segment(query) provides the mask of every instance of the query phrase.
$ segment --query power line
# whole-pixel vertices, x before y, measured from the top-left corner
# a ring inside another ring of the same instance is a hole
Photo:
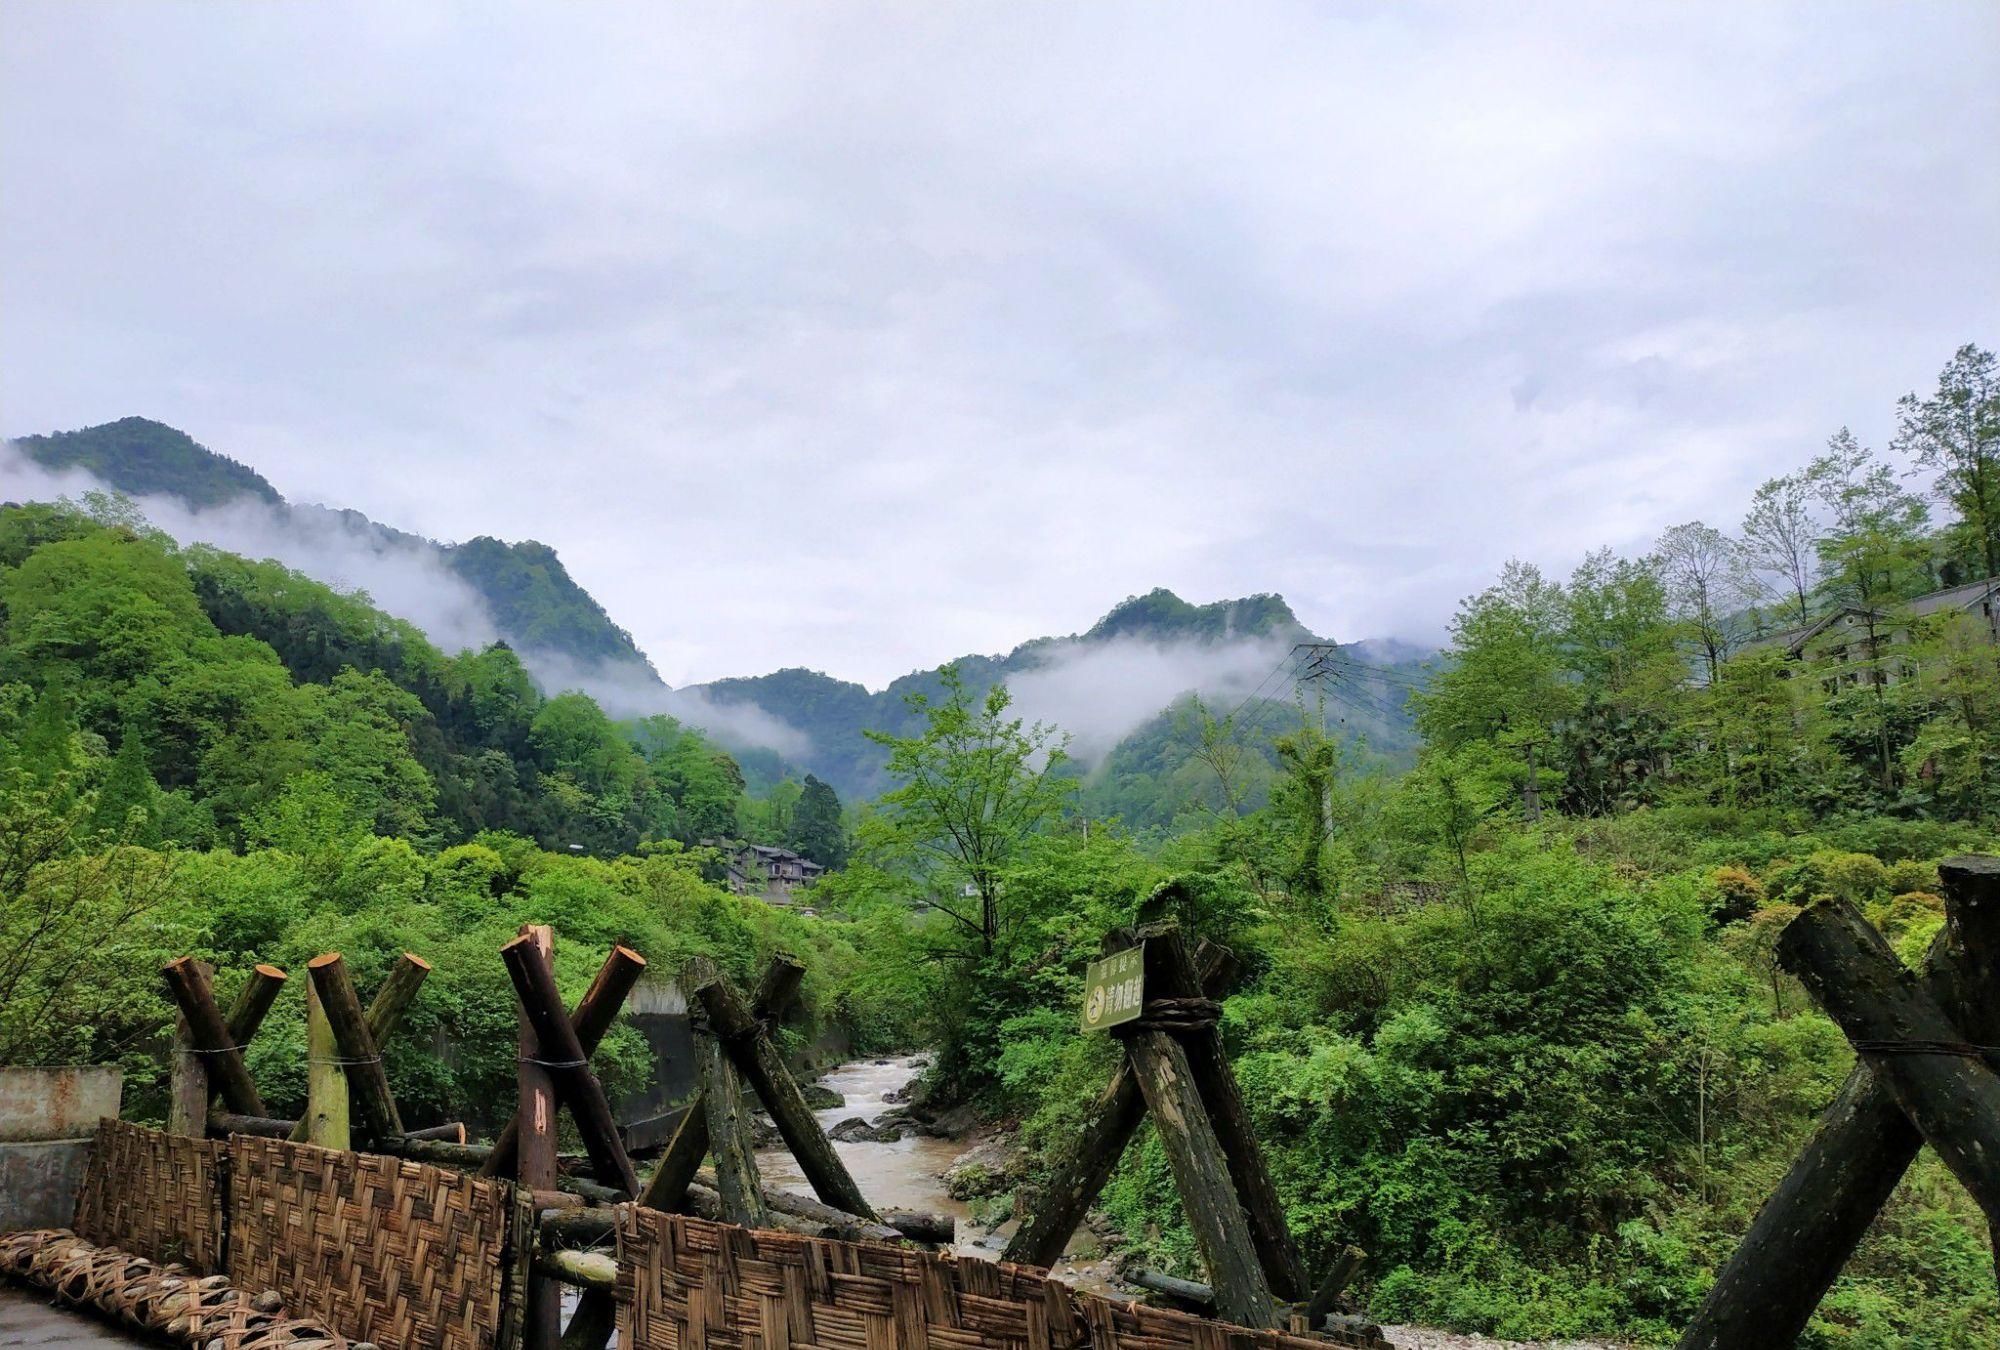
[[[1290,674],[1292,668],[1296,666],[1299,658],[1298,648],[1295,647],[1281,659],[1264,678],[1256,688],[1222,719],[1223,724],[1230,725],[1239,713],[1262,694],[1273,678],[1282,670]]]

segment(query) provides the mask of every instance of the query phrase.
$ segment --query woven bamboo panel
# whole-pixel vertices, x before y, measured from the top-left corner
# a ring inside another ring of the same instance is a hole
[[[202,1273],[218,1272],[223,1264],[223,1206],[220,1174],[225,1148],[221,1143],[165,1133],[111,1119],[101,1120],[78,1199],[74,1227],[80,1237],[161,1263],[179,1263]]]
[[[1176,1312],[1078,1294],[1038,1269],[941,1255],[883,1244],[841,1242],[738,1227],[624,1205],[617,1229],[619,1336],[623,1350],[1055,1350],[1325,1350],[1330,1345],[1386,1348],[1386,1343],[1360,1334],[1313,1336],[1249,1330]]]
[[[229,1276],[239,1288],[281,1290],[288,1306],[339,1327],[348,1336],[406,1350],[490,1350],[501,1329],[513,1197],[507,1184],[396,1159],[357,1154],[236,1135],[229,1143],[231,1164]]]

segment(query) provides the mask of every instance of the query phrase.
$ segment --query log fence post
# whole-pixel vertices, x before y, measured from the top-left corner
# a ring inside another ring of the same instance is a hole
[[[1283,1203],[1277,1192],[1242,1093],[1223,1048],[1219,1028],[1211,1021],[1179,1033],[1199,1096],[1212,1120],[1270,1292],[1283,1302],[1306,1300],[1312,1292],[1300,1255],[1290,1233]],[[1138,930],[1145,950],[1147,998],[1205,998],[1203,983],[1176,924],[1155,924]]]
[[[1803,1334],[1811,1316],[1918,1153],[1923,1140],[1863,1056],[1856,1064],[1807,1145],[1761,1209],[1721,1270],[1679,1342],[1679,1350],[1747,1350],[1793,1343]],[[1948,920],[1926,957],[1923,982],[1969,1039],[2000,1045],[2000,941],[2000,857],[1969,855],[1944,860],[1938,867]]]
[[[616,946],[600,968],[588,990],[569,1015],[570,1022],[585,1057],[591,1056],[622,1012],[627,999],[648,965],[642,955],[621,944]],[[520,1125],[518,1110],[502,1129],[493,1146],[493,1153],[479,1171],[481,1176],[508,1176],[513,1172]]]
[[[523,1190],[554,1190],[558,1184],[555,1091],[548,1072],[541,1064],[541,1044],[524,1006],[518,1008],[517,1063],[518,1100],[516,1118],[519,1123],[515,1180]],[[561,1284],[545,1275],[531,1273],[525,1282],[526,1293],[522,1338],[523,1350],[556,1350],[561,1336]],[[520,932],[546,960],[552,956],[554,934],[548,926],[523,924]]]
[[[205,1073],[231,1111],[260,1118],[269,1115],[213,998],[212,982],[206,965],[188,956],[169,963],[162,972],[186,1023],[193,1052],[205,1061]],[[176,1098],[181,1114],[186,1114],[194,1099],[192,1079],[184,1079],[185,1098]],[[202,1086],[202,1107],[194,1133],[205,1133],[207,1085]]]
[[[352,1112],[359,1120],[364,1143],[382,1145],[401,1138],[404,1131],[380,1052],[340,952],[327,952],[308,962],[308,973],[336,1045],[349,1094]]]
[[[702,1004],[715,1037],[762,1102],[816,1194],[826,1203],[875,1222],[880,1220],[852,1178],[809,1106],[771,1037],[727,979],[711,968],[696,975],[688,992]]]
[[[1183,1047],[1173,1035],[1163,1030],[1139,1030],[1124,1037],[1129,1060],[1179,1190],[1197,1251],[1215,1289],[1218,1313],[1225,1319],[1253,1329],[1275,1326],[1276,1308],[1228,1168],[1227,1157],[1198,1091]]]
[[[1777,944],[1779,959],[1805,983],[1827,1014],[1835,1020],[1906,1115],[1979,1204],[1990,1226],[2000,1226],[2000,1078],[1902,963],[1879,932],[1847,901],[1822,899],[1813,903],[1784,929]]]
[[[1145,1102],[1129,1063],[1122,1054],[1107,1086],[1092,1107],[1081,1134],[1060,1161],[1029,1215],[1005,1248],[1003,1261],[1042,1267],[1053,1267],[1114,1171],[1129,1142],[1144,1120]],[[1204,942],[1195,953],[1205,995],[1220,1000],[1233,985],[1241,968],[1229,949]]]
[[[680,1209],[683,1196],[711,1146],[704,1095],[698,1088],[696,1100],[690,1104],[658,1162],[638,1202],[642,1205],[665,1213]],[[771,956],[754,999],[753,1012],[759,1021],[776,1026],[790,1013],[805,972],[804,963],[790,953],[779,952]]]
[[[307,1023],[308,1093],[305,1114],[299,1125],[305,1132],[307,1141],[321,1147],[346,1150],[351,1144],[349,1090],[339,1059],[338,1046],[315,982],[307,981]]]
[[[561,1101],[568,1106],[599,1179],[623,1191],[626,1199],[635,1199],[640,1191],[635,1170],[626,1152],[608,1100],[596,1075],[589,1069],[587,1057],[561,999],[548,956],[535,938],[523,935],[501,948],[525,1019],[535,1039],[540,1062]]]

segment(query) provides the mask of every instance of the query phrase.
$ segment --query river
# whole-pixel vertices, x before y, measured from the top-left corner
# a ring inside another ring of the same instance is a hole
[[[960,1237],[957,1250],[973,1254],[991,1254],[969,1235],[975,1232],[967,1205],[947,1195],[940,1174],[970,1145],[966,1142],[922,1136],[908,1128],[897,1142],[834,1142],[834,1147],[865,1197],[878,1209],[909,1209],[950,1215],[956,1220]],[[872,1125],[895,1108],[889,1097],[907,1088],[921,1071],[921,1059],[911,1056],[881,1060],[852,1062],[824,1074],[819,1083],[844,1097],[844,1105],[815,1112],[823,1129],[858,1115]],[[757,1153],[758,1168],[765,1184],[809,1194],[810,1187],[789,1151],[780,1146]]]

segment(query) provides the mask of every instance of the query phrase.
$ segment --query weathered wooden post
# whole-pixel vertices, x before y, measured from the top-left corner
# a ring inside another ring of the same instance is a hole
[[[518,1010],[517,1072],[518,1102],[515,1120],[519,1121],[516,1182],[527,1190],[554,1190],[558,1177],[554,1083],[541,1063],[540,1040],[524,1006]],[[523,1350],[555,1350],[561,1334],[561,1287],[558,1281],[540,1273],[529,1277],[523,1325]],[[520,931],[546,960],[552,957],[553,933],[548,926],[523,924]]]
[[[533,939],[524,935],[501,948],[522,1008],[536,1038],[541,1063],[562,1102],[568,1106],[588,1154],[600,1180],[621,1190],[627,1199],[636,1199],[639,1189],[636,1174],[619,1135],[610,1105],[597,1076],[589,1070],[587,1057],[562,1002],[548,958]]]
[[[162,973],[186,1023],[193,1050],[205,1061],[208,1081],[217,1088],[230,1110],[247,1116],[266,1117],[268,1113],[213,998],[211,982],[206,966],[190,957],[181,957],[167,965]],[[184,1080],[185,1097],[176,1097],[176,1113],[186,1116],[194,1097],[191,1080]],[[205,1131],[207,1085],[202,1086],[204,1101],[197,1133]]]
[[[1825,899],[1816,901],[1788,925],[1778,940],[1778,956],[1809,988],[1828,1015],[1836,1021],[1906,1115],[1981,1206],[1990,1225],[2000,1226],[2000,1078],[1889,948],[1885,939],[1850,903]]]
[[[661,1157],[638,1203],[667,1213],[677,1210],[704,1157],[709,1153],[711,1140],[704,1093],[684,1113],[679,1125]],[[780,952],[771,957],[754,998],[753,1011],[759,1022],[777,1026],[790,1011],[805,973],[804,964],[793,954]]]
[[[364,1141],[380,1146],[402,1139],[404,1131],[380,1052],[340,952],[332,952],[313,958],[308,964],[308,972],[339,1054],[354,1114],[359,1117]]]
[[[1053,1266],[1102,1190],[1144,1118],[1145,1102],[1129,1063],[1122,1056],[1106,1088],[1092,1108],[1082,1132],[1039,1195],[1034,1210],[1007,1245],[1002,1260],[1043,1267]],[[1219,1000],[1234,983],[1241,967],[1228,949],[1204,942],[1196,954],[1206,997]]]
[[[1169,1032],[1142,1028],[1125,1036],[1127,1053],[1182,1198],[1198,1254],[1211,1277],[1221,1317],[1245,1327],[1264,1328],[1275,1324],[1275,1307],[1258,1259],[1255,1243],[1229,1173],[1227,1157],[1199,1093],[1184,1049]]]
[[[409,952],[403,952],[368,1006],[364,1018],[371,1039],[378,1051],[400,1024],[404,1012],[414,999],[431,970],[429,963]],[[301,1142],[308,1138],[309,1116],[297,1123],[289,1137],[294,1142]],[[386,1140],[376,1140],[378,1148]],[[309,995],[313,986],[309,980]]]
[[[763,1198],[761,1179],[754,1155],[754,1139],[743,1101],[740,1080],[717,1038],[707,1027],[697,1027],[700,1107],[706,1122],[715,1168],[716,1185],[725,1221],[749,1228],[769,1227],[769,1213]]]
[[[587,991],[570,1014],[570,1022],[585,1057],[590,1056],[613,1027],[632,990],[648,966],[642,955],[621,944],[607,957]],[[520,1122],[518,1111],[507,1123],[495,1141],[492,1154],[480,1170],[482,1176],[512,1176],[514,1169]]]
[[[763,1103],[815,1192],[827,1203],[870,1220],[879,1221],[817,1121],[773,1041],[728,980],[712,970],[694,980],[687,992],[702,1004],[714,1036]]]
[[[1147,966],[1146,984],[1149,1009],[1168,999],[1192,1009],[1186,1029],[1176,1034],[1185,1051],[1196,1088],[1214,1126],[1270,1292],[1283,1301],[1297,1302],[1313,1293],[1241,1091],[1228,1062],[1217,1025],[1218,1009],[1205,997],[1202,982],[1176,924],[1154,924],[1140,930]]]
[[[346,1077],[339,1062],[338,1046],[315,983],[309,980],[307,987],[307,1025],[308,1093],[305,1113],[300,1123],[308,1142],[322,1147],[347,1150],[351,1144],[349,1097]]]
[[[169,1108],[167,1128],[171,1134],[202,1137],[206,1134],[209,1103],[219,1086],[212,1088],[204,1056],[196,1045],[186,1012],[177,1012],[169,1072]]]
[[[1679,1342],[1680,1350],[1748,1350],[1793,1344],[1919,1151],[1922,1139],[1863,1055],[1824,1114],[1814,1136],[1761,1210],[1725,1265]],[[1969,855],[1946,860],[1938,866],[1948,922],[1928,952],[1923,983],[1971,1040],[2000,1045],[2000,928],[2000,857]]]

